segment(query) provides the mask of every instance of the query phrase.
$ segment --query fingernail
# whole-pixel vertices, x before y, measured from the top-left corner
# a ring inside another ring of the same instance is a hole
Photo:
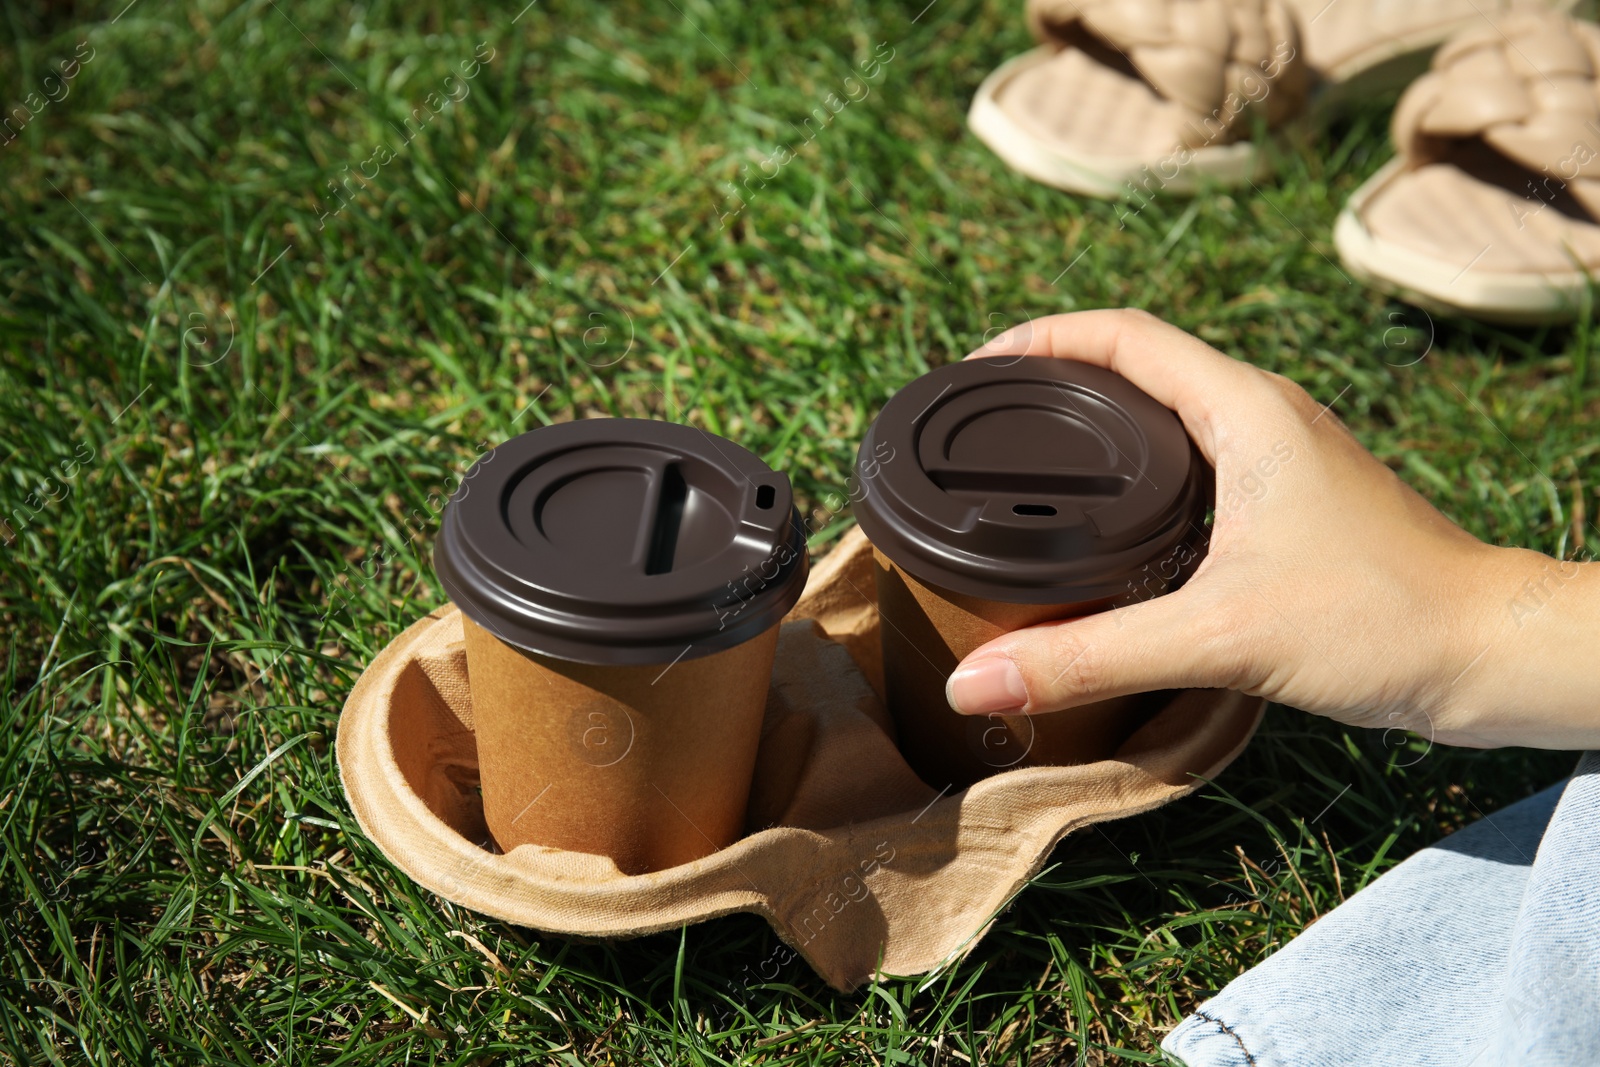
[[[1011,660],[1003,656],[992,656],[980,660],[955,672],[947,683],[946,697],[951,707],[962,714],[977,715],[1020,711],[1026,705],[1028,697],[1021,674]]]

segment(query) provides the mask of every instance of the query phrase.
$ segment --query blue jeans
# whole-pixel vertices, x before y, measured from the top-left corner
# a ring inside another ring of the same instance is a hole
[[[1600,1064],[1600,753],[1589,753],[1570,780],[1482,820],[1415,854],[1332,911],[1260,965],[1232,982],[1171,1032],[1161,1047],[1190,1067],[1581,1067]]]

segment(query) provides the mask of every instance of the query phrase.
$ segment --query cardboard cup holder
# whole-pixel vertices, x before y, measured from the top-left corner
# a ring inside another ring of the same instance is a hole
[[[966,952],[1065,834],[1084,825],[1147,811],[1195,789],[1239,753],[1259,722],[1263,701],[1219,690],[1145,694],[1052,714],[960,716],[945,703],[944,684],[960,659],[1004,632],[1156,596],[1182,583],[1204,557],[1210,472],[1172,413],[1113,373],[1070,361],[1017,357],[947,365],[911,383],[889,400],[862,442],[854,529],[812,572],[788,480],[741,447],[693,428],[643,420],[597,419],[544,427],[496,447],[471,469],[445,511],[434,562],[452,602],[395,638],[359,679],[341,717],[337,750],[345,788],[361,827],[397,865],[438,894],[488,915],[558,933],[608,937],[650,933],[740,910],[759,913],[831,984],[847,990],[875,973],[920,974]]]

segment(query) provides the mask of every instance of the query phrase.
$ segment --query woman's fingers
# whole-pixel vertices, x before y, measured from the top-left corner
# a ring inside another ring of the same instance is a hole
[[[1215,413],[1224,409],[1243,410],[1253,396],[1268,401],[1269,379],[1257,369],[1227,356],[1194,337],[1145,312],[1131,309],[1078,312],[1044,317],[1006,331],[966,358],[1002,358],[1030,355],[1072,359],[1104,367],[1124,377],[1178,414],[1209,460],[1215,462],[1212,427]]]
[[[970,654],[950,677],[946,695],[953,709],[969,714],[1050,712],[1123,695],[1179,688],[1246,688],[1241,636],[1192,585],[1167,596],[1084,618],[1035,626],[995,639]]]

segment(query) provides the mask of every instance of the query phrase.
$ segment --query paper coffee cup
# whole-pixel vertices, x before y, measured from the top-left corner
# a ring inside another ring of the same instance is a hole
[[[742,831],[780,620],[799,598],[808,570],[805,540],[788,480],[742,447],[695,428],[648,420],[592,419],[540,428],[501,444],[472,466],[446,508],[433,559],[442,585],[462,612],[486,825],[503,851],[528,843],[608,856],[627,874],[691,862],[733,842]]]
[[[907,760],[932,787],[960,787],[1009,767],[1082,763],[1106,758],[1154,711],[1155,697],[1127,697],[1056,713],[1027,716],[962,716],[949,709],[944,694],[949,675],[965,656],[995,637],[1036,623],[1079,616],[1150,598],[1176,588],[1197,568],[1206,550],[1211,471],[1174,414],[1120,376],[1083,363],[1040,357],[1000,357],[966,361],[940,368],[908,384],[887,403],[861,443],[855,515],[875,548],[887,698]]]

